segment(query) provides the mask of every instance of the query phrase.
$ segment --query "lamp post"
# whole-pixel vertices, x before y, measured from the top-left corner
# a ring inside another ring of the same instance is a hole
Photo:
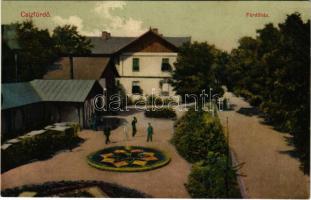
[[[211,111],[212,108],[212,98],[211,94],[213,89],[211,88],[209,88],[209,92],[210,102],[210,108],[209,108],[211,112],[212,110]]]
[[[230,151],[229,148],[229,130],[228,121],[228,117],[226,117],[227,134],[227,153],[226,151],[227,155],[226,162],[225,177],[226,175],[225,180],[226,194],[226,198],[230,198],[228,197],[229,189],[228,178],[229,162]]]

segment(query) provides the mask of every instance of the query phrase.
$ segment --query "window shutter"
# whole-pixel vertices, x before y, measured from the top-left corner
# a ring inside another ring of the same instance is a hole
[[[133,58],[133,60],[132,67],[133,71],[139,71],[139,58]]]

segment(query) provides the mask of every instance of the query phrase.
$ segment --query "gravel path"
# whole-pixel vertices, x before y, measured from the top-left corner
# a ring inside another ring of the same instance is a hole
[[[138,145],[157,148],[166,152],[171,156],[171,161],[168,165],[158,169],[145,172],[129,173],[123,173],[104,171],[99,170],[88,165],[86,159],[87,155],[95,151],[105,147],[103,133],[85,130],[78,134],[86,140],[82,145],[76,148],[72,152],[68,151],[59,153],[49,160],[42,161],[38,161],[25,165],[19,167],[6,172],[1,175],[2,181],[2,189],[20,186],[26,184],[36,184],[49,181],[72,180],[100,180],[108,182],[115,183],[134,189],[136,189],[158,198],[190,198],[183,184],[187,182],[188,175],[192,166],[180,156],[179,156],[173,145],[169,141],[173,133],[173,120],[151,119],[146,119],[142,112],[127,114],[120,116],[128,122],[129,140],[127,140],[123,132],[123,126],[112,131],[111,139],[112,143],[107,146],[122,145]],[[146,128],[149,121],[151,122],[154,128],[154,140],[151,144],[146,142]],[[138,122],[137,127],[138,131],[135,138],[131,138],[130,124],[131,120],[134,115],[138,118]]]
[[[247,197],[252,198],[308,198],[309,194],[309,176],[303,174],[303,173],[299,168],[299,161],[290,155],[294,148],[288,144],[286,139],[291,137],[289,134],[276,131],[272,127],[262,123],[262,119],[258,117],[251,106],[240,98],[236,97],[231,93],[224,94],[230,99],[230,103],[234,105],[234,110],[230,111],[220,112],[219,115],[224,127],[226,127],[226,119],[228,116],[229,126],[229,141],[231,149],[233,150],[239,163],[245,163],[239,172],[247,176],[241,178],[245,186]]]

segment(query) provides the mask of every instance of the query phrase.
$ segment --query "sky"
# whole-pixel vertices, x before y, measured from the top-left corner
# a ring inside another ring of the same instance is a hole
[[[214,44],[218,48],[228,51],[236,47],[239,39],[244,36],[256,37],[256,30],[264,27],[264,25],[270,22],[276,24],[283,22],[288,14],[295,12],[300,12],[304,21],[310,19],[310,2],[306,1],[235,1],[200,1],[196,2],[178,1],[145,1],[141,2],[133,1],[102,1],[100,2],[91,1],[2,1],[1,16],[2,24],[26,20],[28,18],[20,16],[22,12],[49,12],[50,17],[31,18],[39,28],[48,28],[51,32],[56,25],[72,24],[77,26],[80,33],[84,35],[93,36],[100,36],[101,31],[108,31],[114,36],[138,36],[146,31],[151,27],[156,28],[165,36],[191,36],[192,40],[201,42],[206,41],[210,44]],[[256,13],[258,12],[268,14],[268,17],[249,17],[246,13]]]

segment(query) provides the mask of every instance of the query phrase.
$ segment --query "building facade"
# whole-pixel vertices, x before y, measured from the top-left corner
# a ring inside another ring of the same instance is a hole
[[[174,64],[176,61],[178,53],[178,48],[183,44],[191,41],[191,37],[166,37],[158,33],[158,29],[150,29],[139,37],[127,37],[111,36],[111,34],[107,32],[102,32],[102,37],[87,37],[90,39],[93,46],[92,51],[92,55],[101,56],[107,56],[111,58],[119,76],[116,79],[118,84],[123,87],[127,96],[137,98],[153,94],[162,97],[175,96],[175,93],[169,83],[169,79],[171,78],[171,73],[174,69]]]
[[[169,80],[171,76],[171,71],[175,69],[173,63],[176,62],[177,53],[173,52],[135,52],[131,53],[127,52],[120,55],[120,62],[117,62],[116,67],[120,75],[120,78],[118,78],[119,83],[123,86],[125,90],[127,95],[132,97],[137,98],[142,95],[153,95],[166,97],[167,96],[175,96],[175,93],[169,83]]]
[[[171,97],[175,97],[175,93],[169,82],[171,74],[174,69],[174,64],[176,61],[178,53],[178,47],[182,44],[191,40],[187,37],[181,38],[166,38],[161,35],[155,30],[152,29],[147,32],[124,47],[117,52],[114,57],[115,66],[120,76],[117,80],[124,88],[127,95],[135,99],[140,98],[138,97],[153,95],[164,98]],[[175,43],[169,41],[174,39]]]

